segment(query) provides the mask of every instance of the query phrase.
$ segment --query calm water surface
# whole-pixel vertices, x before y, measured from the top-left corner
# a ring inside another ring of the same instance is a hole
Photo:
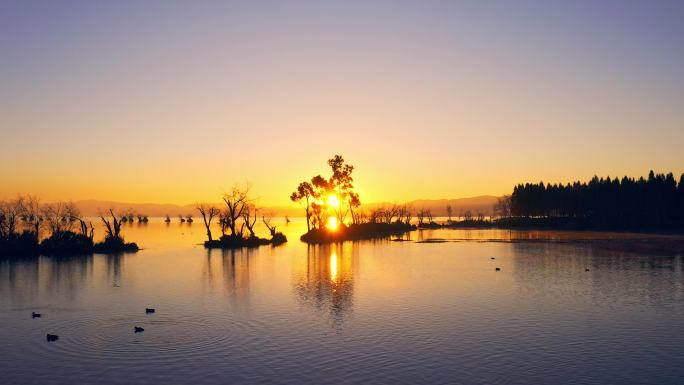
[[[377,383],[408,384],[674,384],[684,382],[684,274],[681,254],[655,247],[637,252],[595,240],[612,238],[615,245],[632,235],[472,230],[438,230],[412,233],[411,240],[440,239],[434,243],[371,241],[311,247],[297,241],[305,226],[299,221],[279,226],[291,241],[282,247],[237,251],[205,250],[200,244],[205,236],[202,224],[154,223],[126,226],[124,236],[145,248],[137,254],[64,258],[43,258],[0,262],[0,384],[249,384],[342,384]],[[46,343],[45,333],[59,334],[59,342]],[[156,314],[145,315],[145,307],[156,307]],[[43,317],[31,320],[31,311],[43,313]],[[132,333],[135,325],[146,328],[143,333]]]

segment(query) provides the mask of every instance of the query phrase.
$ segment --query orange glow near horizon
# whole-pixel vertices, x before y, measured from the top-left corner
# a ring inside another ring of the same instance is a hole
[[[144,13],[137,6],[108,2],[103,7],[36,7],[27,2],[16,2],[7,17],[17,22],[1,24],[4,61],[0,70],[0,131],[2,135],[0,200],[30,193],[45,202],[95,200],[139,204],[191,205],[195,202],[218,202],[234,183],[251,185],[250,195],[263,208],[298,208],[289,198],[299,183],[319,174],[329,179],[331,171],[326,161],[338,153],[353,167],[353,182],[362,204],[406,202],[510,194],[516,184],[528,182],[566,183],[598,176],[646,176],[649,171],[684,173],[682,92],[684,88],[681,17],[659,1],[621,9],[634,23],[595,17],[593,7],[580,7],[566,16],[579,19],[545,27],[559,14],[552,4],[528,4],[531,12],[512,12],[507,5],[451,2],[338,2],[295,2],[280,9],[253,2],[225,2],[192,7],[148,4]],[[662,28],[653,28],[647,21],[662,20]],[[606,31],[606,39],[595,39],[597,31]],[[60,65],[48,65],[58,56]],[[624,43],[630,50],[614,49]]]
[[[328,207],[337,208],[340,206],[340,202],[336,194],[332,194],[328,197],[327,202]]]

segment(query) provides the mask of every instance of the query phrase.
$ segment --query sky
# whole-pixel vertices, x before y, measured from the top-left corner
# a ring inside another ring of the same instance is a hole
[[[286,205],[298,182],[327,171],[326,160],[338,153],[355,166],[356,185],[365,203],[507,194],[519,182],[562,182],[599,176],[645,175],[650,171],[684,173],[684,3],[680,1],[280,1],[0,1],[0,198],[28,192],[48,200],[102,199],[131,202],[187,203],[216,200],[236,183],[249,183],[262,204]]]

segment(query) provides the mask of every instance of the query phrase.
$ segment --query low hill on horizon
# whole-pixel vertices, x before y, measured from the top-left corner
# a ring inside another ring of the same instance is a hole
[[[190,215],[197,218],[198,214],[193,204],[183,205],[155,203],[131,203],[89,199],[74,202],[84,216],[95,216],[107,212],[110,208],[117,212],[129,212],[155,217],[162,217],[167,215],[174,217]],[[447,205],[451,205],[453,209],[453,215],[458,216],[469,209],[474,214],[481,212],[485,215],[491,214],[493,206],[499,197],[488,195],[474,197],[451,199],[428,199],[414,200],[406,203],[415,210],[422,209],[430,209],[434,216],[447,216]],[[287,215],[292,217],[303,216],[303,208],[293,206],[291,207],[263,207],[262,210],[271,212],[277,216]],[[368,208],[405,203],[369,203],[362,206]],[[221,202],[216,202],[217,207],[222,207]]]
[[[431,210],[434,216],[447,216],[447,206],[450,205],[452,207],[454,216],[461,216],[464,212],[470,210],[474,216],[479,212],[481,212],[485,215],[492,215],[493,207],[500,197],[489,195],[483,195],[474,197],[453,199],[420,200],[416,200],[409,203],[415,209],[423,208]]]

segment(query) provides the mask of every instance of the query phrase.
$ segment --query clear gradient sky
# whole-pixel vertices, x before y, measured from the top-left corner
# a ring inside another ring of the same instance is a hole
[[[400,201],[421,198],[452,198],[511,192],[513,184],[526,181],[567,181],[599,175],[644,175],[650,170],[684,172],[684,1],[338,1],[24,1],[0,0],[0,197],[30,192],[46,199],[96,199],[187,204],[200,200],[215,200],[235,182],[249,181],[264,204],[283,205],[300,180],[325,171],[325,160],[337,152],[357,167],[356,180],[364,201]]]

